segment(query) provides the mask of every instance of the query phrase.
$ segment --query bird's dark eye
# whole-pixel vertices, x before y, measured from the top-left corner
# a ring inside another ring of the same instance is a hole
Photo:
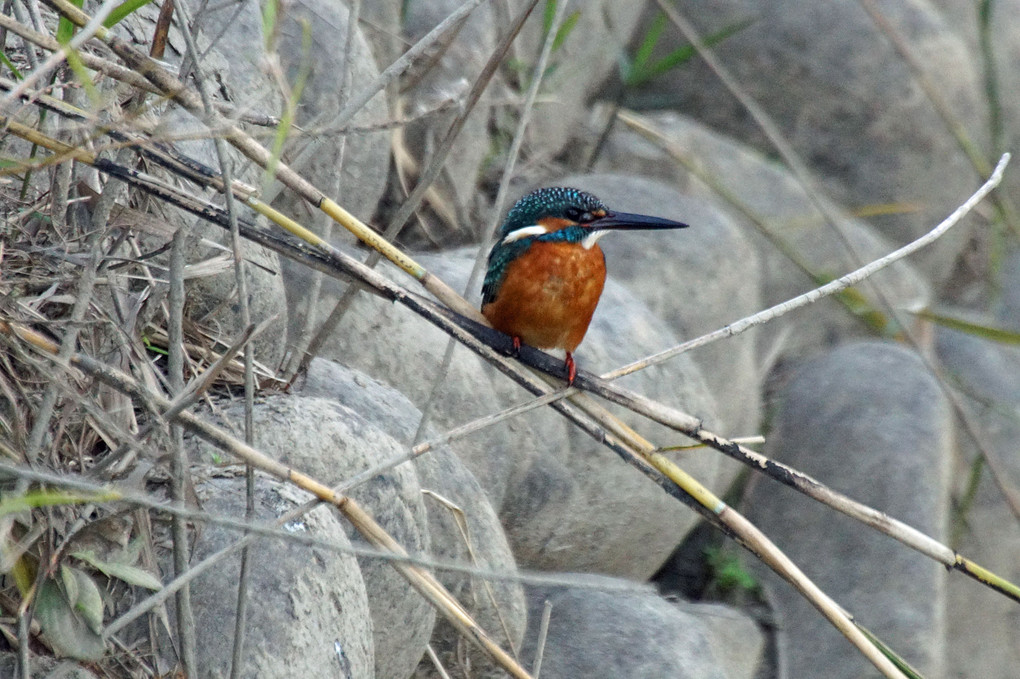
[[[582,210],[576,207],[571,206],[566,208],[565,213],[565,217],[570,220],[579,223],[583,221],[585,214]]]

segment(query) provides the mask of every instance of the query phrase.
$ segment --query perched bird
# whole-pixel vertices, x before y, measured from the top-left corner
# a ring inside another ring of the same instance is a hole
[[[685,228],[686,224],[656,217],[611,211],[594,195],[577,189],[557,187],[536,190],[523,197],[511,208],[501,228],[498,241],[491,250],[482,291],[482,313],[494,328],[511,336],[517,349],[524,343],[540,349],[565,349],[568,384],[572,384],[576,375],[573,353],[584,337],[602,293],[606,277],[605,256],[596,241],[611,230]]]

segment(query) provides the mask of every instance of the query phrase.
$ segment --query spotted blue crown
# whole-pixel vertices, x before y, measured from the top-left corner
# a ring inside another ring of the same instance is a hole
[[[483,305],[494,300],[503,281],[508,265],[522,255],[537,241],[556,241],[579,242],[589,234],[583,227],[570,227],[545,234],[535,235],[504,243],[503,239],[513,231],[536,224],[542,217],[557,217],[576,222],[590,221],[592,213],[606,212],[607,208],[595,195],[576,189],[567,187],[550,187],[535,190],[518,200],[509,211],[500,229],[500,239],[493,247],[489,254],[487,271],[482,288]]]
[[[551,187],[535,190],[518,200],[509,211],[501,227],[500,234],[503,238],[514,230],[536,224],[541,217],[560,217],[580,222],[582,214],[608,210],[600,199],[590,193],[567,187]]]

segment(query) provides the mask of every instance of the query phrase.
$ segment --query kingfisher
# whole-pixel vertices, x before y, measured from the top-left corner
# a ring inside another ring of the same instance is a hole
[[[487,272],[483,283],[481,312],[494,328],[512,337],[514,349],[519,351],[522,342],[539,349],[563,349],[566,353],[567,384],[572,385],[577,374],[573,353],[584,338],[603,290],[606,277],[605,256],[596,241],[611,230],[670,229],[686,228],[687,224],[652,216],[610,211],[602,201],[590,193],[568,187],[551,187],[536,190],[524,196],[509,211],[501,227],[498,240],[489,253]]]

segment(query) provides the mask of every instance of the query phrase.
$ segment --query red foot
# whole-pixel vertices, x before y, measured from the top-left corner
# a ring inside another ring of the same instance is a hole
[[[522,343],[520,337],[514,336],[512,337],[513,349],[513,354],[516,358],[519,354],[521,349]]]
[[[567,370],[567,385],[572,386],[575,379],[577,370],[575,362],[570,351],[566,353],[565,365]]]

